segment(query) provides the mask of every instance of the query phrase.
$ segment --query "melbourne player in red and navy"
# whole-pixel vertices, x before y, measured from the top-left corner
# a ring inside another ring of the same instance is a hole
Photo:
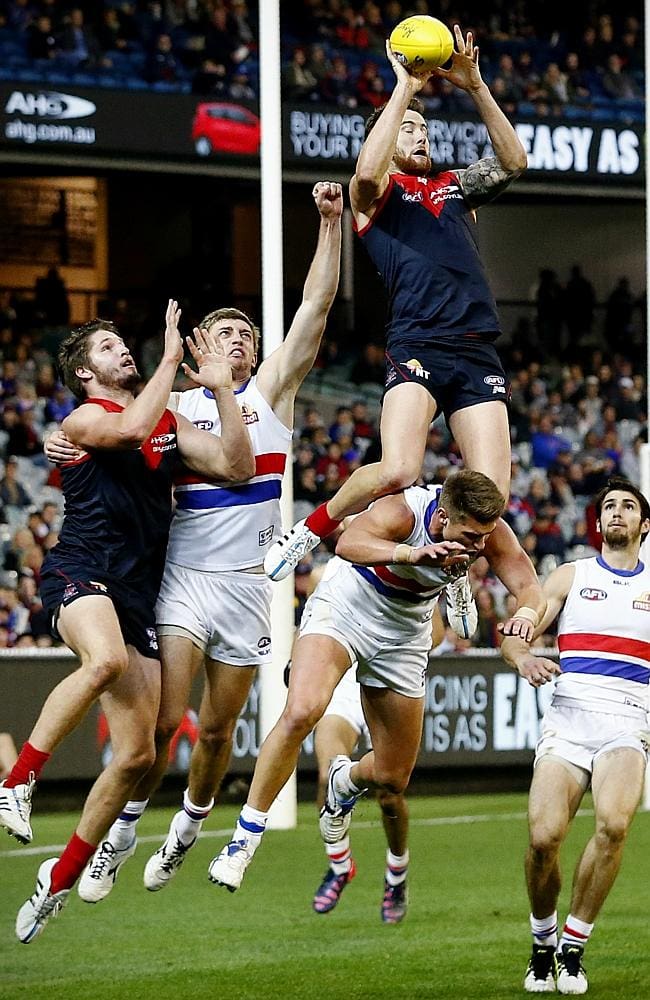
[[[30,812],[33,783],[56,746],[82,719],[99,696],[110,728],[113,758],[89,793],[79,825],[60,858],[50,858],[39,867],[36,891],[17,913],[16,934],[24,944],[34,939],[64,904],[72,886],[143,773],[152,765],[155,757],[154,733],[160,697],[161,678],[153,608],[160,582],[171,513],[172,472],[177,459],[204,476],[223,481],[244,481],[254,472],[254,459],[249,437],[233,394],[231,367],[218,340],[206,331],[194,330],[194,341],[186,340],[199,372],[182,365],[187,376],[213,393],[221,422],[220,437],[198,430],[184,417],[165,409],[184,348],[178,332],[179,308],[171,300],[167,310],[164,354],[157,371],[136,399],[132,393],[140,378],[127,348],[114,325],[98,319],[74,331],[61,347],[58,360],[66,383],[83,402],[62,425],[69,439],[85,452],[80,460],[64,469],[65,517],[59,542],[44,565],[42,597],[57,633],[78,656],[82,664],[52,691],[13,769],[0,788],[0,824],[24,843],[31,841]]]
[[[372,500],[411,486],[419,478],[430,422],[442,410],[460,448],[465,465],[492,478],[505,498],[509,494],[510,452],[506,378],[492,342],[500,332],[496,308],[476,246],[474,209],[497,195],[526,168],[526,153],[511,125],[499,109],[481,77],[471,33],[465,38],[455,25],[456,48],[450,69],[434,71],[471,95],[488,131],[495,155],[461,170],[430,176],[431,163],[427,125],[415,96],[427,79],[409,74],[386,46],[397,80],[390,101],[367,119],[366,136],[349,189],[355,226],[388,288],[390,305],[387,333],[387,376],[381,423],[382,455],[380,462],[357,469],[337,493],[277,542],[266,557],[265,568],[271,579],[281,579],[346,516],[364,510]],[[446,590],[455,621],[461,622],[464,635],[468,621],[477,619],[466,576]],[[515,627],[530,631],[531,621]]]

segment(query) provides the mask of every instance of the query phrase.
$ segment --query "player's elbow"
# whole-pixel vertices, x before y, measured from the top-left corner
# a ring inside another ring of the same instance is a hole
[[[223,477],[226,481],[234,483],[244,482],[254,476],[256,469],[254,456],[251,450],[244,449],[233,457],[227,462],[224,470]]]
[[[138,423],[126,422],[117,429],[117,442],[115,446],[117,449],[130,450],[140,448],[145,442],[151,432],[151,426]]]
[[[504,164],[505,168],[515,178],[521,175],[527,169],[528,163],[527,155],[525,149],[519,143],[517,148],[513,151],[506,164]]]

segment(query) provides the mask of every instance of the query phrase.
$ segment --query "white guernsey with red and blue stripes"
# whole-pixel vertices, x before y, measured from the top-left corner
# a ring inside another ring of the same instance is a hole
[[[260,392],[254,375],[235,394],[251,438],[256,464],[256,474],[245,483],[237,485],[210,483],[188,473],[177,478],[175,488],[176,511],[172,521],[167,552],[168,561],[198,570],[215,571],[246,569],[260,565],[273,541],[282,534],[280,498],[283,475],[292,432],[282,424]],[[219,435],[221,424],[212,393],[208,389],[197,388],[178,394],[177,410],[199,428]]]
[[[600,556],[576,561],[574,578],[558,623],[558,643],[562,673],[557,679],[553,701],[557,704],[570,704],[575,707],[643,718],[647,710],[650,675],[650,572],[641,561],[633,571],[614,570]]]
[[[317,589],[316,596],[328,597],[330,593],[335,603],[346,605],[357,620],[361,620],[370,633],[379,632],[387,638],[402,639],[406,636],[430,631],[429,623],[439,594],[452,578],[444,569],[427,566],[413,566],[405,564],[392,564],[385,566],[366,566],[346,562],[336,558]],[[419,548],[434,541],[427,528],[438,505],[441,486],[425,487],[415,486],[404,491],[404,499],[413,512],[415,519],[413,530],[405,542]]]

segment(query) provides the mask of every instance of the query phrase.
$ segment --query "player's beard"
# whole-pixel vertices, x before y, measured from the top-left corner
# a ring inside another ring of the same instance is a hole
[[[604,535],[604,539],[610,549],[617,551],[627,548],[630,543],[636,539],[631,531],[626,526],[620,525],[614,525],[607,528]],[[640,538],[640,530],[636,536]]]
[[[412,156],[406,156],[401,152],[399,148],[396,148],[393,158],[394,163],[400,173],[419,176],[423,176],[429,173],[431,169],[431,160],[429,156],[418,156],[417,159]]]
[[[107,388],[132,391],[141,383],[141,377],[136,367],[131,368],[120,368],[113,372],[109,373],[104,373],[91,368],[97,379],[98,384]]]

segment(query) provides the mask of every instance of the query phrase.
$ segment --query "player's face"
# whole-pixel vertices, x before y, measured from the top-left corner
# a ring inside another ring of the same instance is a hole
[[[246,321],[236,318],[229,318],[218,322],[211,327],[211,331],[219,340],[230,363],[235,379],[249,377],[256,360],[255,341],[254,335],[250,326]]]
[[[431,160],[429,154],[430,147],[426,120],[417,112],[407,110],[399,130],[393,161],[397,168],[403,173],[419,175],[427,174],[431,168]]]
[[[640,537],[642,530],[647,530],[647,522],[643,521],[639,502],[633,495],[626,492],[617,490],[607,494],[601,508],[600,519],[600,527],[603,538],[610,549],[617,550],[624,549],[631,543],[636,543]]]
[[[484,524],[470,517],[466,517],[456,521],[449,520],[443,527],[443,540],[448,541],[455,541],[460,543],[472,554],[482,552],[489,537],[495,529],[498,522],[495,520]]]
[[[140,375],[127,347],[121,337],[109,331],[99,330],[91,336],[88,353],[88,368],[93,372],[99,385],[107,387],[132,390],[140,380]]]

